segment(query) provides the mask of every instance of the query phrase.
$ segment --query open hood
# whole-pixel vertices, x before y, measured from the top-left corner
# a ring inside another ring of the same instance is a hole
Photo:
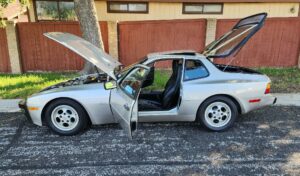
[[[107,74],[112,78],[116,80],[116,77],[114,73],[114,69],[122,64],[117,61],[117,59],[112,58],[112,57],[103,51],[99,48],[87,41],[79,37],[72,34],[59,32],[51,32],[47,33],[44,33],[45,36],[59,43],[73,51],[81,56],[85,59],[93,64],[98,68]]]
[[[253,15],[242,19],[227,33],[207,46],[205,48],[203,52],[201,53],[203,54],[209,58],[222,58],[227,57],[233,54],[238,52],[242,47],[264,24],[264,22],[267,16],[267,13],[261,13],[259,14]]]

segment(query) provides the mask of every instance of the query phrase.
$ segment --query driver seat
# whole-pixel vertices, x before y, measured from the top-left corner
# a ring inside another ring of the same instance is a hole
[[[138,101],[139,109],[140,111],[151,110],[163,110],[170,109],[175,106],[177,104],[180,92],[180,86],[182,70],[182,64],[178,62],[180,61],[178,60],[174,60],[172,64],[172,69],[173,71],[171,76],[167,82],[167,83],[163,92],[159,98],[159,101],[156,101],[144,99],[139,99]]]

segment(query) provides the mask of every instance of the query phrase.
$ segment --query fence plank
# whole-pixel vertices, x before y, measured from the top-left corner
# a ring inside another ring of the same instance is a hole
[[[2,28],[0,28],[0,72],[5,72],[3,73],[10,72],[11,72],[11,70],[9,58],[8,48],[7,43],[6,30]]]
[[[77,22],[34,22],[32,23],[18,23],[18,35],[19,39],[20,51],[22,62],[22,68],[24,72],[31,71],[65,71],[78,70],[82,69],[84,61],[82,58],[70,50],[53,41],[46,38],[42,33],[49,32],[66,32],[81,36],[81,33]],[[100,22],[100,25],[105,51],[108,52],[108,31],[106,22]]]

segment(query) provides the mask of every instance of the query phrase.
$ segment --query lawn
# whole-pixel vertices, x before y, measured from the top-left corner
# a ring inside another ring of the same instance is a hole
[[[272,82],[271,88],[271,92],[282,93],[300,93],[300,69],[296,68],[258,68],[260,69],[255,69],[267,75],[271,78]]]
[[[155,80],[153,84],[151,86],[147,87],[146,86],[146,90],[163,90],[168,79],[170,78],[172,71],[168,70],[161,70],[157,71],[157,70],[155,71],[154,80]]]
[[[62,81],[79,76],[75,73],[29,73],[27,74],[0,74],[0,99],[24,98],[43,89],[44,88]],[[257,70],[267,75],[271,78],[272,82],[271,91],[278,93],[289,93],[300,92],[300,69],[294,68],[260,68],[255,70]],[[170,71],[163,70],[161,71],[155,71],[155,81],[152,86],[146,88],[149,90],[154,90],[161,89],[165,86],[166,82],[170,75]]]
[[[76,74],[74,73],[30,73],[26,74],[0,74],[0,99],[23,98],[27,96],[37,92],[43,89],[44,88],[49,86],[76,76]]]

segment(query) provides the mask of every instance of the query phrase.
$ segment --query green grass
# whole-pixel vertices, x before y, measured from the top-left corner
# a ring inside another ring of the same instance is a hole
[[[27,74],[0,74],[0,99],[24,98],[34,93],[38,92],[44,88],[49,86],[77,76],[79,75],[75,73],[29,73]],[[300,69],[294,68],[258,68],[254,70],[256,70],[263,73],[267,75],[271,78],[272,82],[271,91],[278,93],[285,93],[300,92]],[[146,88],[146,90],[163,90],[167,81],[170,77],[171,71],[167,70],[155,70],[155,79],[154,84]]]
[[[258,68],[256,70],[267,75],[271,78],[272,82],[271,89],[272,92],[281,93],[293,93],[300,92],[300,69],[296,68]]]
[[[27,74],[0,74],[0,99],[23,98],[24,98],[43,89],[44,88],[49,86],[60,82],[74,77],[78,75],[74,73],[29,73]]]
[[[170,77],[172,72],[173,71],[167,70],[155,70],[154,81],[152,85],[151,86],[144,88],[147,90],[160,90],[160,91],[164,89],[166,83]]]

